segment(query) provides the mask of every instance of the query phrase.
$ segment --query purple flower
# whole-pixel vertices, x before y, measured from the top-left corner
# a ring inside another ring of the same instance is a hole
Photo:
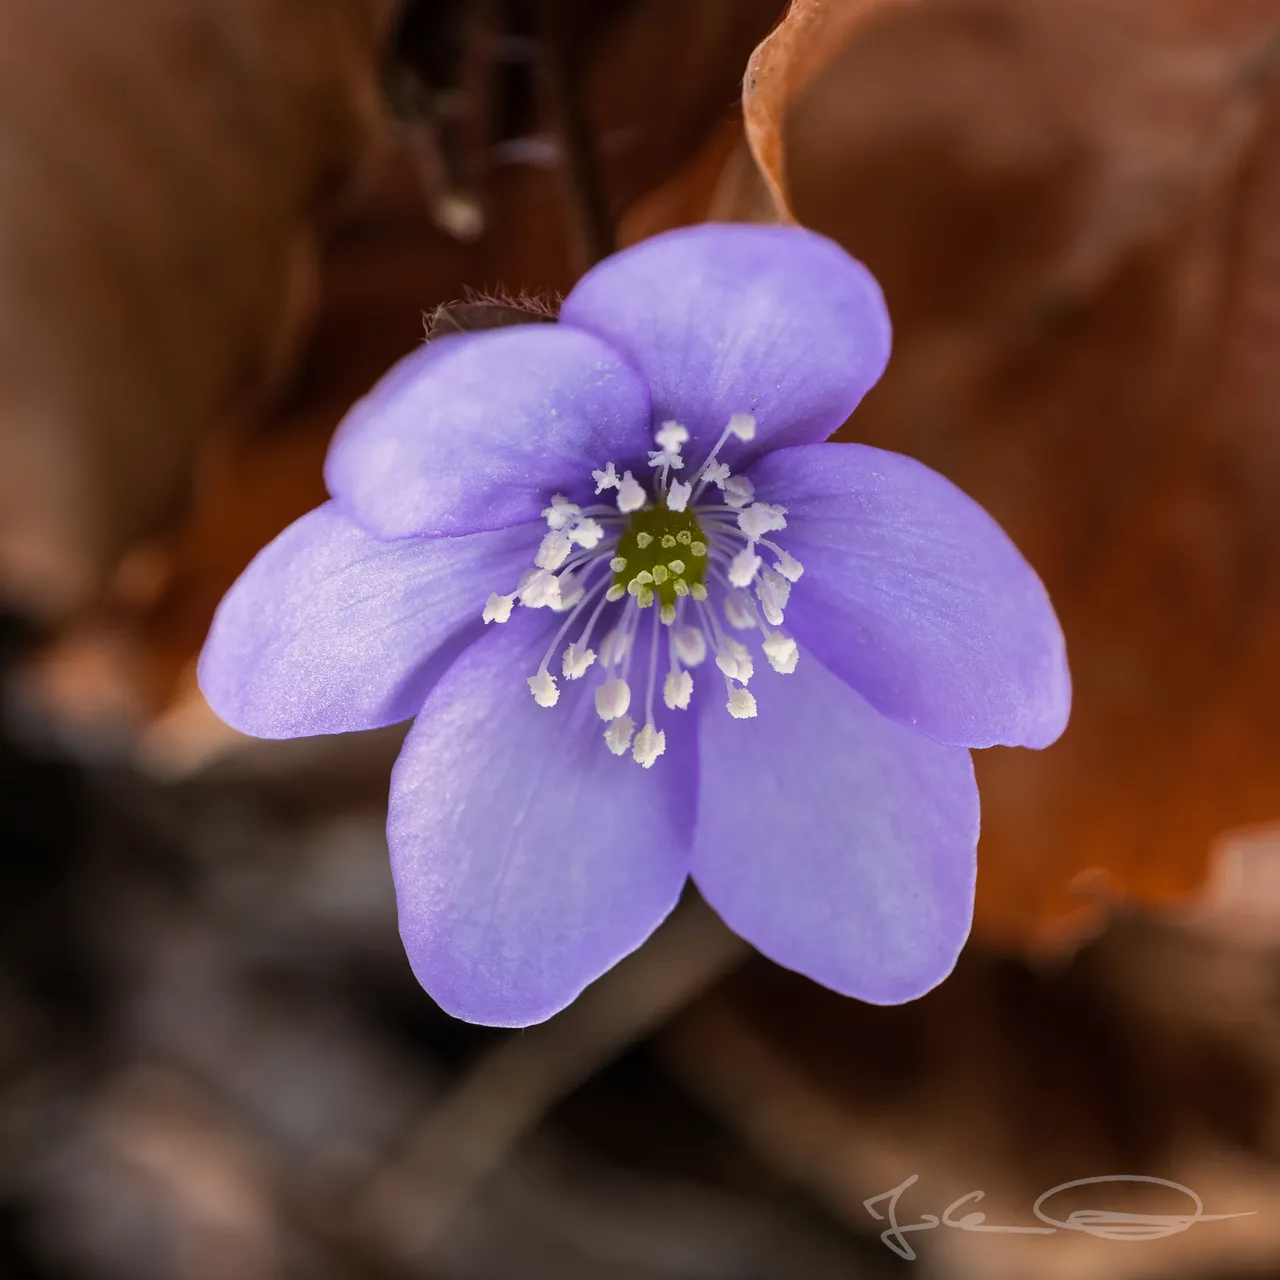
[[[998,743],[1044,747],[1062,732],[1071,700],[1062,635],[1042,584],[995,522],[949,482],[911,459],[860,445],[824,443],[884,370],[890,326],[874,279],[830,240],[797,228],[705,225],[656,237],[599,264],[567,296],[558,323],[439,338],[403,361],[346,418],[327,459],[330,502],[300,519],[259,554],[221,604],[200,662],[201,686],[218,715],[247,734],[282,737],[365,729],[416,717],[392,776],[388,829],[403,940],[418,980],[447,1011],[474,1022],[522,1026],[548,1017],[644,940],[673,907],[688,875],[728,924],[768,956],[841,992],[880,1004],[917,997],[949,973],[971,923],[979,810],[969,749]]]

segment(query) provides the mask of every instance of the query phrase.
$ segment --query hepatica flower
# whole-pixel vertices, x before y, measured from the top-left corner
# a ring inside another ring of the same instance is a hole
[[[200,662],[200,684],[217,714],[246,733],[273,738],[366,729],[416,717],[392,775],[388,829],[402,936],[417,978],[446,1011],[475,1022],[522,1026],[548,1017],[644,940],[675,905],[688,876],[729,925],[773,960],[859,999],[887,1004],[917,997],[949,973],[971,923],[979,808],[969,749],[998,743],[1044,747],[1064,729],[1070,698],[1062,635],[1042,584],[993,519],[945,479],[909,458],[856,444],[825,443],[884,369],[891,337],[881,295],[870,275],[831,241],[799,228],[705,225],[656,237],[600,263],[566,297],[557,322],[437,338],[394,368],[341,425],[326,463],[331,501],[301,518],[259,554],[221,604]]]

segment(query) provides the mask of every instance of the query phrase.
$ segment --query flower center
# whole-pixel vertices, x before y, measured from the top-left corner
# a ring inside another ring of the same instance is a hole
[[[752,653],[730,630],[760,633],[760,649],[776,671],[787,675],[795,669],[799,653],[795,642],[780,629],[791,586],[801,578],[802,565],[766,535],[786,528],[785,508],[756,500],[751,480],[733,474],[717,455],[729,439],[752,440],[756,421],[748,414],[735,414],[707,458],[687,482],[672,477],[685,468],[682,450],[690,435],[678,422],[663,423],[648,460],[656,475],[652,496],[628,470],[620,478],[612,461],[593,474],[597,495],[616,490],[616,505],[580,506],[557,494],[543,513],[548,528],[530,568],[510,594],[491,594],[482,612],[484,622],[506,623],[516,603],[568,614],[527,685],[540,707],[555,707],[561,693],[551,666],[557,657],[562,678],[578,680],[594,667],[600,676],[593,696],[608,748],[648,768],[664,753],[666,736],[655,721],[659,671],[666,652],[660,699],[669,713],[688,710],[694,689],[692,672],[711,654],[724,682],[729,713],[740,720],[756,716],[756,701],[746,687],[755,672]],[[642,727],[631,716],[633,677],[644,691]]]
[[[690,510],[674,511],[665,506],[644,507],[630,515],[610,562],[615,585],[624,589],[641,609],[657,604],[664,621],[674,622],[679,601],[687,597],[705,601],[708,548],[706,536],[696,516]]]

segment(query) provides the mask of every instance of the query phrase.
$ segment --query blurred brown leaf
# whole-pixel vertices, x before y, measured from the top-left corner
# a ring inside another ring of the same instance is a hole
[[[826,59],[806,83],[784,70],[782,94],[766,103],[758,73],[754,99],[782,140],[777,162],[795,218],[838,239],[879,276],[896,323],[896,350],[887,375],[846,430],[861,440],[913,454],[947,474],[997,516],[1043,575],[1064,621],[1076,685],[1074,719],[1063,741],[1045,753],[995,750],[978,754],[984,809],[977,931],[1006,945],[1056,946],[1097,928],[1111,896],[1165,904],[1198,891],[1215,840],[1224,830],[1280,816],[1280,356],[1280,3],[1257,0],[1225,5],[1189,0],[928,0],[878,8],[851,1],[814,8],[855,23],[850,39],[822,50],[791,49],[793,63]]]
[[[122,10],[85,0],[12,0],[0,16],[0,162],[5,194],[0,217],[0,595],[36,613],[60,614],[91,597],[124,547],[182,507],[198,441],[256,400],[285,366],[314,293],[313,234],[316,219],[346,183],[366,150],[376,113],[376,54],[393,0],[141,0]]]

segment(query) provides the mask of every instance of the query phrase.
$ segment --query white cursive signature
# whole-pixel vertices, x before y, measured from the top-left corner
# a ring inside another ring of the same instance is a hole
[[[1184,1231],[1196,1223],[1256,1215],[1256,1211],[1227,1214],[1205,1214],[1200,1196],[1182,1184],[1160,1178],[1142,1175],[1110,1175],[1076,1180],[1057,1185],[1039,1196],[1033,1206],[1033,1215],[1047,1226],[988,1225],[985,1212],[972,1211],[957,1217],[957,1213],[966,1203],[982,1201],[986,1192],[976,1189],[953,1201],[940,1216],[924,1213],[917,1223],[899,1223],[895,1210],[902,1194],[919,1180],[919,1174],[913,1174],[893,1189],[864,1201],[864,1207],[874,1219],[890,1223],[879,1238],[896,1254],[909,1262],[918,1256],[906,1238],[909,1233],[931,1230],[944,1226],[968,1232],[1025,1235],[1052,1235],[1061,1230],[1079,1231],[1099,1238],[1125,1241],[1158,1239]],[[1068,1190],[1086,1186],[1129,1183],[1163,1186],[1187,1198],[1191,1211],[1178,1214],[1135,1214],[1106,1209],[1077,1209],[1063,1218],[1055,1217],[1047,1207],[1052,1198]],[[875,1207],[888,1201],[885,1213]]]

